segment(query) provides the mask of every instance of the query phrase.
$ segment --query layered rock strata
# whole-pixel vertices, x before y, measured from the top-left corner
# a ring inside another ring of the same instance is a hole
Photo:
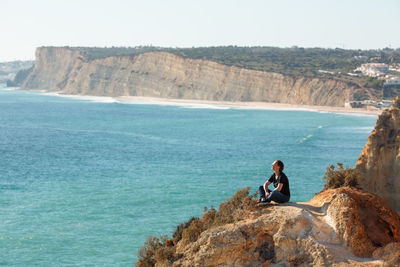
[[[223,65],[212,61],[184,58],[165,52],[153,52],[145,53],[134,56],[118,56],[89,60],[77,50],[67,48],[43,47],[36,50],[36,57],[35,68],[22,86],[23,89],[42,89],[62,92],[68,94],[74,94],[108,96],[141,96],[167,98],[223,101],[246,101],[273,102],[294,104],[342,106],[357,92],[359,93],[364,90],[357,85],[333,79],[299,78],[268,72],[251,70]]]
[[[367,143],[359,157],[355,167],[362,172],[363,179],[359,182],[366,191],[377,194],[387,201],[392,208],[400,212],[400,95],[395,100],[391,108],[387,109],[379,116],[374,129],[368,139]]]

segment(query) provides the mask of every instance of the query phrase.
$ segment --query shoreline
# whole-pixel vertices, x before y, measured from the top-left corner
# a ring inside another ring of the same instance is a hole
[[[238,109],[257,110],[276,110],[299,111],[322,112],[342,114],[378,116],[382,113],[384,109],[351,108],[327,106],[306,105],[281,103],[259,102],[245,102],[223,101],[202,100],[188,99],[160,98],[156,97],[134,96],[99,96],[70,94],[64,94],[60,92],[36,89],[31,89],[27,90],[16,87],[14,90],[20,90],[36,92],[47,95],[71,98],[97,102],[110,103],[133,104],[165,105],[182,106],[189,108],[229,109],[234,108]]]
[[[114,98],[124,103],[129,104],[158,104],[181,105],[191,105],[206,108],[209,106],[213,106],[221,108],[237,108],[241,109],[264,110],[297,110],[302,111],[323,112],[345,114],[374,115],[379,116],[383,111],[383,109],[373,109],[359,108],[355,109],[342,107],[322,106],[279,103],[261,102],[242,102],[222,101],[200,100],[177,99],[149,97],[135,96],[123,96]]]

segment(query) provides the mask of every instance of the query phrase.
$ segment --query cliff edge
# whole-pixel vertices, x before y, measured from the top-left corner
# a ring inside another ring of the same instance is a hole
[[[237,192],[234,197],[221,205],[219,211],[211,210],[205,213],[201,219],[191,221],[178,227],[173,239],[161,242],[157,239],[149,240],[139,254],[138,267],[145,266],[290,266],[380,266],[384,264],[400,264],[400,216],[394,211],[378,196],[347,187],[336,189],[327,189],[308,202],[300,203],[289,203],[264,207],[255,207],[255,201],[242,190]]]
[[[36,49],[36,56],[35,67],[22,85],[21,89],[41,89],[71,94],[106,96],[139,96],[184,99],[222,101],[251,101],[311,105],[342,106],[356,95],[369,94],[357,84],[331,79],[297,77],[270,72],[251,70],[232,66],[228,66],[208,60],[184,58],[167,52],[149,52],[128,56],[113,56],[102,58],[90,59],[77,49],[56,47],[42,47]]]
[[[390,206],[398,212],[400,212],[400,95],[395,100],[391,108],[387,109],[379,116],[374,129],[369,137],[367,142],[356,164],[355,168],[362,172],[364,179],[359,181],[363,188],[367,191],[378,195],[387,201]]]

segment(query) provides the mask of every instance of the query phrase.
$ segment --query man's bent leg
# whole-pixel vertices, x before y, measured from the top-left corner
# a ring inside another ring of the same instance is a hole
[[[266,200],[266,202],[269,202],[274,201],[280,203],[288,202],[289,201],[289,197],[281,193],[280,191],[275,190],[271,192]]]
[[[266,198],[265,191],[263,186],[260,186],[259,189],[259,195],[260,199],[265,199]]]

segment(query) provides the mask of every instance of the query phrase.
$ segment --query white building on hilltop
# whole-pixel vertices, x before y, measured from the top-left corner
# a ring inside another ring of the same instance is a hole
[[[400,86],[400,78],[396,77],[392,77],[392,78],[386,80],[384,84],[384,86]]]
[[[365,63],[367,64],[363,64],[354,71],[359,71],[363,73],[365,75],[375,77],[383,75],[388,72],[389,72],[389,68],[387,64],[383,63]]]

